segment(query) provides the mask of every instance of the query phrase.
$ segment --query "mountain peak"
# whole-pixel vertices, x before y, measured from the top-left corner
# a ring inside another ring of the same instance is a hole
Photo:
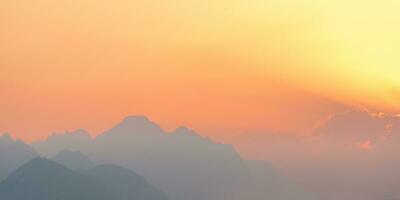
[[[72,132],[68,131],[64,134],[78,136],[84,138],[91,138],[90,134],[84,129],[76,129],[78,130],[70,131]]]
[[[89,135],[89,132],[84,129],[78,129],[72,132],[70,133],[72,134],[83,135],[87,136],[85,135]]]
[[[137,124],[148,123],[152,123],[146,116],[142,115],[133,115],[125,117],[122,121],[122,123],[127,124]]]
[[[66,149],[64,149],[58,154],[53,158],[53,160],[66,167],[73,170],[84,169],[88,169],[95,166],[95,165],[91,160],[90,158],[83,154],[79,151],[73,151]]]
[[[65,137],[73,138],[88,139],[92,139],[92,138],[88,132],[86,130],[82,129],[76,129],[78,130],[71,131],[67,131],[64,133],[54,133],[47,138],[47,140],[61,140]]]
[[[24,166],[37,166],[48,165],[52,166],[56,163],[46,158],[42,157],[37,157],[35,158],[34,158],[25,164]]]
[[[193,130],[188,128],[189,127],[181,126],[177,128],[176,128],[174,132],[193,132]]]
[[[191,129],[184,126],[182,126],[177,128],[172,132],[179,135],[197,135],[199,134],[195,131]]]
[[[156,124],[148,119],[146,116],[140,115],[138,115],[134,116],[128,116],[123,119],[121,123],[116,126],[130,129],[138,129],[138,130],[151,128],[155,128],[160,129],[160,127]]]
[[[145,133],[162,133],[164,132],[159,125],[149,120],[146,116],[139,115],[135,116],[130,116],[126,117],[117,125],[110,130],[115,130],[118,132],[124,132]]]
[[[10,134],[9,133],[5,133],[1,135],[0,138],[3,139],[8,139],[12,140],[12,138]]]
[[[32,159],[26,163],[18,169],[11,174],[11,176],[23,176],[26,174],[24,173],[33,174],[43,174],[50,171],[54,172],[54,170],[62,169],[66,168],[65,167],[44,157],[37,157]]]
[[[122,200],[119,198],[115,198],[114,192],[103,184],[93,179],[71,170],[55,162],[48,159],[39,157],[30,161],[10,174],[7,179],[0,184],[0,199],[8,200],[15,199],[23,200],[38,199],[43,200],[64,199],[85,200],[89,199],[104,200],[114,199]]]
[[[9,133],[5,133],[0,136],[0,141],[13,141],[13,139]]]
[[[203,140],[204,138],[201,136],[195,131],[189,128],[182,126],[177,128],[171,133],[177,136],[178,137],[184,138],[201,139]]]

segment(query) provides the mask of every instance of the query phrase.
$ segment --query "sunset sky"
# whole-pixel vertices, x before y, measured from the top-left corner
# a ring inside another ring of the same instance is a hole
[[[107,129],[128,115],[146,115],[166,129],[171,130],[180,125],[188,126],[220,141],[229,140],[232,135],[268,131],[299,135],[307,134],[331,115],[353,109],[358,109],[395,114],[400,113],[400,1],[390,0],[371,1],[351,0],[190,0],[138,0],[134,1],[124,0],[105,1],[101,0],[6,0],[0,3],[0,132],[9,132],[17,138],[31,141],[43,138],[52,133],[84,128],[95,135]]]

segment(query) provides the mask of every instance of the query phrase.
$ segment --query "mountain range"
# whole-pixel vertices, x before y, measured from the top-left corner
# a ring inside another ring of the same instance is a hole
[[[64,195],[81,194],[88,199],[101,199],[115,194],[101,194],[108,191],[112,193],[118,190],[118,197],[114,196],[110,199],[132,199],[132,193],[141,197],[133,199],[144,200],[168,199],[175,200],[227,200],[256,200],[263,199],[286,200],[310,200],[314,198],[280,173],[268,163],[264,161],[248,161],[241,158],[232,145],[217,143],[209,138],[205,138],[189,128],[180,127],[171,132],[164,131],[160,126],[143,116],[129,116],[107,131],[93,138],[84,129],[60,134],[54,134],[45,140],[32,143],[31,147],[19,141],[11,143],[24,149],[27,155],[16,164],[3,171],[3,175],[15,170],[0,186],[0,199],[26,200],[18,195],[31,194],[41,200],[52,199],[61,199],[54,196],[56,194]],[[75,186],[82,181],[94,186],[86,186],[85,191],[99,191],[100,197],[91,196]],[[32,160],[21,168],[17,169],[22,164],[38,154],[54,160],[41,158]],[[46,185],[43,189],[33,185]],[[47,184],[51,185],[50,190],[45,190]],[[6,148],[0,142],[0,148]],[[8,156],[14,156],[12,152]],[[0,160],[0,164],[5,160]]]
[[[38,155],[34,149],[20,140],[15,140],[8,134],[4,134],[0,136],[0,182],[5,179],[7,175],[30,160],[38,156]]]
[[[87,156],[83,154],[79,151],[73,151],[65,149],[66,150],[63,150],[54,157],[53,160],[62,165],[63,165],[68,168],[74,170],[78,170],[87,169],[95,167],[95,163]]]
[[[77,150],[88,156],[95,163],[114,163],[132,170],[145,177],[153,185],[165,192],[170,199],[179,200],[202,200],[206,199],[221,200],[229,199],[233,200],[273,198],[277,200],[292,200],[294,196],[299,200],[308,200],[312,197],[265,162],[261,165],[250,164],[240,156],[232,145],[217,143],[208,138],[204,138],[190,128],[180,127],[171,132],[164,131],[161,127],[144,116],[129,116],[110,129],[92,139],[86,131],[80,130],[63,134],[56,134],[43,141],[36,142],[32,145],[42,155],[50,156],[55,155],[64,149]]]
[[[132,171],[113,164],[101,165],[88,170],[76,171],[71,170],[53,161],[43,158],[35,158],[25,164],[9,175],[7,179],[0,184],[0,199],[5,200],[87,200],[91,199],[96,200],[131,200],[135,199],[146,200],[167,200],[166,196],[160,191],[156,189],[145,181],[145,179]]]

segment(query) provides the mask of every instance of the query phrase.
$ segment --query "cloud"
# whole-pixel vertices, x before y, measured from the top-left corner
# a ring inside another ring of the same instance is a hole
[[[400,182],[400,162],[397,158],[400,150],[400,117],[396,115],[353,110],[334,115],[330,115],[319,123],[313,134],[301,137],[293,137],[293,134],[271,133],[260,132],[242,139],[248,144],[240,147],[250,149],[251,153],[261,159],[269,160],[308,190],[316,194],[320,199],[329,200],[339,199],[346,200],[373,200],[399,197],[400,193],[396,187]]]

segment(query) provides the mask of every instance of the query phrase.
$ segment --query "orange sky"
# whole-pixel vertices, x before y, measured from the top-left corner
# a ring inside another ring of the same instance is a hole
[[[206,135],[223,140],[231,135],[252,130],[270,130],[302,134],[306,133],[331,113],[340,112],[352,107],[395,113],[400,111],[399,73],[400,28],[396,25],[400,23],[399,2],[388,0],[369,2],[358,0],[319,1],[303,0],[223,0],[217,1],[205,0],[171,1],[141,0],[137,1],[117,0],[113,1],[43,0],[0,1],[0,132],[9,132],[17,137],[30,141],[44,137],[53,132],[84,128],[96,134],[108,128],[127,115],[136,114],[146,115],[169,130],[183,124],[194,128]]]

